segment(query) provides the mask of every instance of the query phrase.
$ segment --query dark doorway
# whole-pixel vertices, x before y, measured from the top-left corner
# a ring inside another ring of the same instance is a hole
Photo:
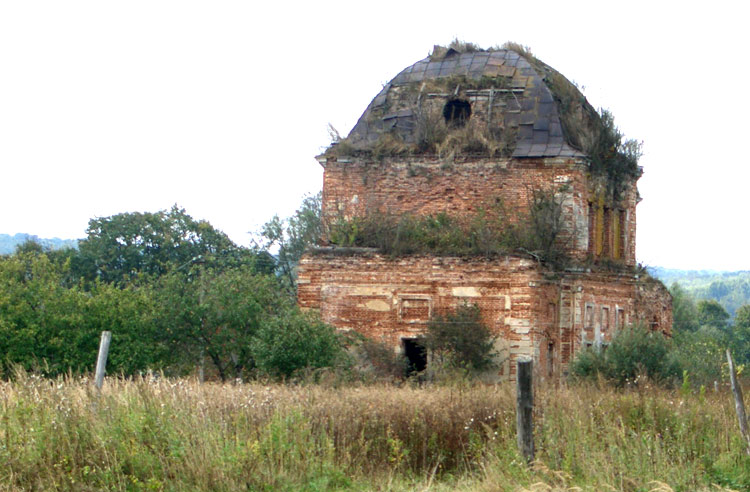
[[[464,126],[464,125],[471,115],[471,106],[469,102],[461,99],[453,99],[446,103],[443,109],[443,115],[446,122],[449,126],[458,127]]]
[[[426,367],[427,361],[426,352],[424,346],[420,343],[418,339],[410,338],[402,339],[404,351],[404,354],[407,360],[406,376],[409,376],[424,371]]]

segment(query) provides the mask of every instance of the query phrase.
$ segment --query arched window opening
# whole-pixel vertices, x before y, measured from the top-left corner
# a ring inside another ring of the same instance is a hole
[[[449,126],[458,127],[463,127],[471,115],[471,106],[469,102],[461,99],[452,99],[446,103],[443,109],[443,115],[446,122]]]

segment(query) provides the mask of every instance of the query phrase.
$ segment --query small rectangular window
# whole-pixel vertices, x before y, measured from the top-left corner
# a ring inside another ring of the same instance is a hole
[[[588,303],[585,307],[584,327],[587,329],[592,329],[594,324],[594,306],[589,304]]]
[[[621,243],[622,236],[621,231],[621,216],[619,212],[620,211],[612,210],[612,225],[613,259],[621,259],[622,256]]]
[[[624,310],[620,308],[619,307],[616,311],[616,326],[619,330],[620,329],[624,328],[625,324],[625,317]]]
[[[603,225],[603,244],[602,255],[605,257],[612,258],[612,232],[613,228],[612,219],[612,210],[609,208],[604,208],[603,217],[604,224]]]
[[[609,331],[610,322],[609,315],[610,317],[609,308],[607,307],[602,307],[602,312],[601,329],[602,333],[608,333]]]

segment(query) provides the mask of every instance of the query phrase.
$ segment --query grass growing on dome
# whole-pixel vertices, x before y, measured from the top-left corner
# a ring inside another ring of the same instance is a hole
[[[585,153],[589,158],[592,175],[606,178],[608,202],[617,203],[630,182],[639,178],[642,174],[638,164],[641,154],[641,142],[631,139],[626,140],[615,124],[613,115],[606,109],[595,110],[589,103],[576,84],[534,56],[530,49],[517,43],[509,42],[504,44],[503,48],[512,50],[523,56],[542,78],[557,102],[564,133],[569,144]]]

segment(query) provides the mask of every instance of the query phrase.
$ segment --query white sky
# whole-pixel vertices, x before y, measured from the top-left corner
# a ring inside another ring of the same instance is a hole
[[[502,2],[363,2],[139,1],[0,1],[0,233],[24,232],[44,237],[83,238],[89,218],[133,211],[158,211],[177,203],[195,218],[207,220],[241,244],[248,244],[252,232],[275,213],[285,217],[294,211],[305,193],[316,193],[322,186],[322,170],[313,157],[329,143],[326,125],[330,122],[345,136],[380,88],[401,70],[427,55],[433,44],[448,44],[454,37],[487,47],[511,40],[530,46],[535,55],[581,85],[593,106],[610,108],[626,136],[644,141],[642,201],[638,208],[638,259],[646,265],[695,269],[750,269],[750,255],[746,253],[750,233],[743,216],[748,207],[748,112],[747,15],[738,2]]]

